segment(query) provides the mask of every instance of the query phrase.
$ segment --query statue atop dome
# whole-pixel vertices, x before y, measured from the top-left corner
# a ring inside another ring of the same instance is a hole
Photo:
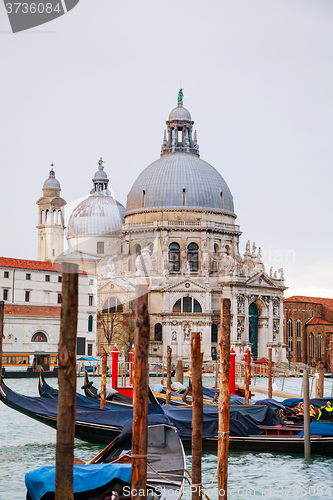
[[[183,105],[183,95],[184,97],[183,89],[181,88],[178,93],[178,105]]]

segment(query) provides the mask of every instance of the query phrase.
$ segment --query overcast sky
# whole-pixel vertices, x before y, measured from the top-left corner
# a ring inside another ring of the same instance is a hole
[[[78,6],[60,19],[28,31],[12,35],[3,4],[0,4],[1,96],[1,144],[0,153],[1,175],[1,237],[0,256],[37,259],[37,200],[42,194],[41,188],[53,160],[63,196],[74,207],[75,201],[89,193],[99,157],[103,155],[111,186],[117,199],[126,205],[126,196],[139,173],[159,156],[165,122],[171,109],[175,107],[180,83],[184,89],[184,104],[191,112],[198,134],[201,156],[220,172],[231,189],[241,231],[241,252],[248,238],[262,248],[266,269],[284,267],[288,295],[295,294],[333,297],[332,235],[333,81],[333,0],[220,0],[183,2],[154,0],[146,1],[80,0]]]

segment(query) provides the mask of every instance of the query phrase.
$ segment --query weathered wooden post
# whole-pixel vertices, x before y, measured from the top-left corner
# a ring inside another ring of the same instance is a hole
[[[272,347],[268,347],[268,398],[272,398]]]
[[[132,472],[131,485],[132,491],[131,500],[139,500],[146,499],[147,469],[147,433],[148,411],[148,387],[149,371],[148,360],[149,338],[148,288],[147,285],[138,285],[136,288],[135,311],[135,339],[134,362],[134,370],[135,376],[133,380],[133,421],[132,444]],[[140,494],[144,491],[144,495]]]
[[[102,361],[102,365],[101,386],[101,392],[100,409],[105,409],[106,407],[106,389],[107,369],[107,354],[104,348],[104,351]]]
[[[309,397],[309,372],[307,368],[303,372],[303,397],[304,419],[304,458],[311,458],[311,452],[310,429],[310,420]]]
[[[228,459],[229,443],[230,404],[230,382],[229,378],[230,364],[230,331],[231,309],[231,303],[230,299],[221,299],[221,315],[220,319],[221,325],[220,356],[220,393],[218,407],[219,419],[218,426],[219,430],[218,437],[218,464],[217,468],[218,472],[218,500],[227,500]]]
[[[182,360],[177,360],[176,367],[176,382],[183,384],[183,364]]]
[[[201,350],[200,332],[191,332],[191,353],[192,375],[192,393],[193,397],[192,418],[192,484],[191,488],[192,494],[192,500],[202,500],[202,437],[203,415],[203,398],[202,375],[202,362],[203,360]]]
[[[133,359],[134,349],[134,345],[133,345],[131,350],[129,354],[130,361],[129,365],[130,365],[129,371],[130,369],[130,386],[134,385],[133,384]]]
[[[74,264],[64,263],[62,266],[62,294],[61,317],[60,334],[58,352],[58,383],[59,387],[58,402],[57,427],[56,458],[55,500],[73,500],[73,472],[76,396],[76,349],[77,327],[78,305],[78,265]]]
[[[322,362],[320,362],[317,367],[316,379],[315,392],[316,398],[322,398],[324,395],[324,366]]]
[[[0,301],[0,380],[2,376],[2,361],[3,343],[3,339],[4,319],[4,301]]]
[[[167,346],[167,377],[166,396],[166,404],[170,404],[171,402],[171,374],[172,354],[172,348],[169,346]]]
[[[245,360],[246,358],[245,375],[245,405],[248,405],[249,403],[250,389],[249,391],[250,383],[250,366],[251,358],[249,350],[247,350]]]

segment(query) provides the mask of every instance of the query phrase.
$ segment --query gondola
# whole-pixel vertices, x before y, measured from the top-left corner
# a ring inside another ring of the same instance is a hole
[[[127,421],[121,435],[96,456],[86,464],[74,465],[74,486],[75,500],[102,500],[106,498],[116,498],[116,492],[121,500],[131,498],[130,494],[131,476],[131,431],[132,421]],[[183,447],[176,429],[167,425],[149,425],[148,429],[147,472],[147,482],[148,500],[161,500],[165,499],[180,500],[184,489],[186,462]],[[43,467],[26,474],[27,500],[54,500],[55,467]],[[80,476],[80,486],[76,480],[76,476]]]
[[[132,419],[133,413],[133,407],[117,403],[110,402],[106,410],[101,410],[99,407],[100,403],[96,400],[90,399],[84,396],[76,395],[79,402],[76,407],[75,428],[75,437],[87,442],[99,444],[107,444],[114,440],[121,433],[125,421]],[[53,399],[48,397],[31,397],[22,395],[11,390],[1,379],[0,394],[0,400],[9,407],[25,415],[51,427],[56,429],[57,425],[57,399]],[[159,419],[159,423],[170,424],[170,420],[165,416],[161,407],[155,404],[149,404],[149,415]],[[84,407],[80,398],[84,399]]]

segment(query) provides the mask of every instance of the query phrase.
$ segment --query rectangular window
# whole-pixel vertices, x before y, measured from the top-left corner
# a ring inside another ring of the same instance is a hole
[[[92,279],[89,280],[89,285],[92,285],[90,286],[94,285],[94,280]]]
[[[9,290],[5,289],[3,291],[3,300],[6,301],[8,300],[8,294]]]
[[[78,337],[77,340],[77,355],[85,356],[85,352],[86,338],[84,337]]]
[[[30,300],[30,291],[25,291],[25,302],[29,302]]]
[[[89,306],[93,306],[93,295],[89,295]]]
[[[62,302],[62,294],[60,293],[58,293],[57,300],[58,304],[61,304]]]
[[[4,278],[9,278],[9,271],[4,271]]]
[[[88,356],[92,356],[92,344],[88,344],[87,347],[87,354]]]
[[[104,254],[104,242],[97,242],[97,253],[100,254]]]
[[[58,276],[58,282],[61,283],[62,281],[62,276]]]
[[[26,273],[26,280],[31,280],[31,274],[30,273]]]
[[[50,275],[45,275],[45,281],[49,282],[50,280]]]

